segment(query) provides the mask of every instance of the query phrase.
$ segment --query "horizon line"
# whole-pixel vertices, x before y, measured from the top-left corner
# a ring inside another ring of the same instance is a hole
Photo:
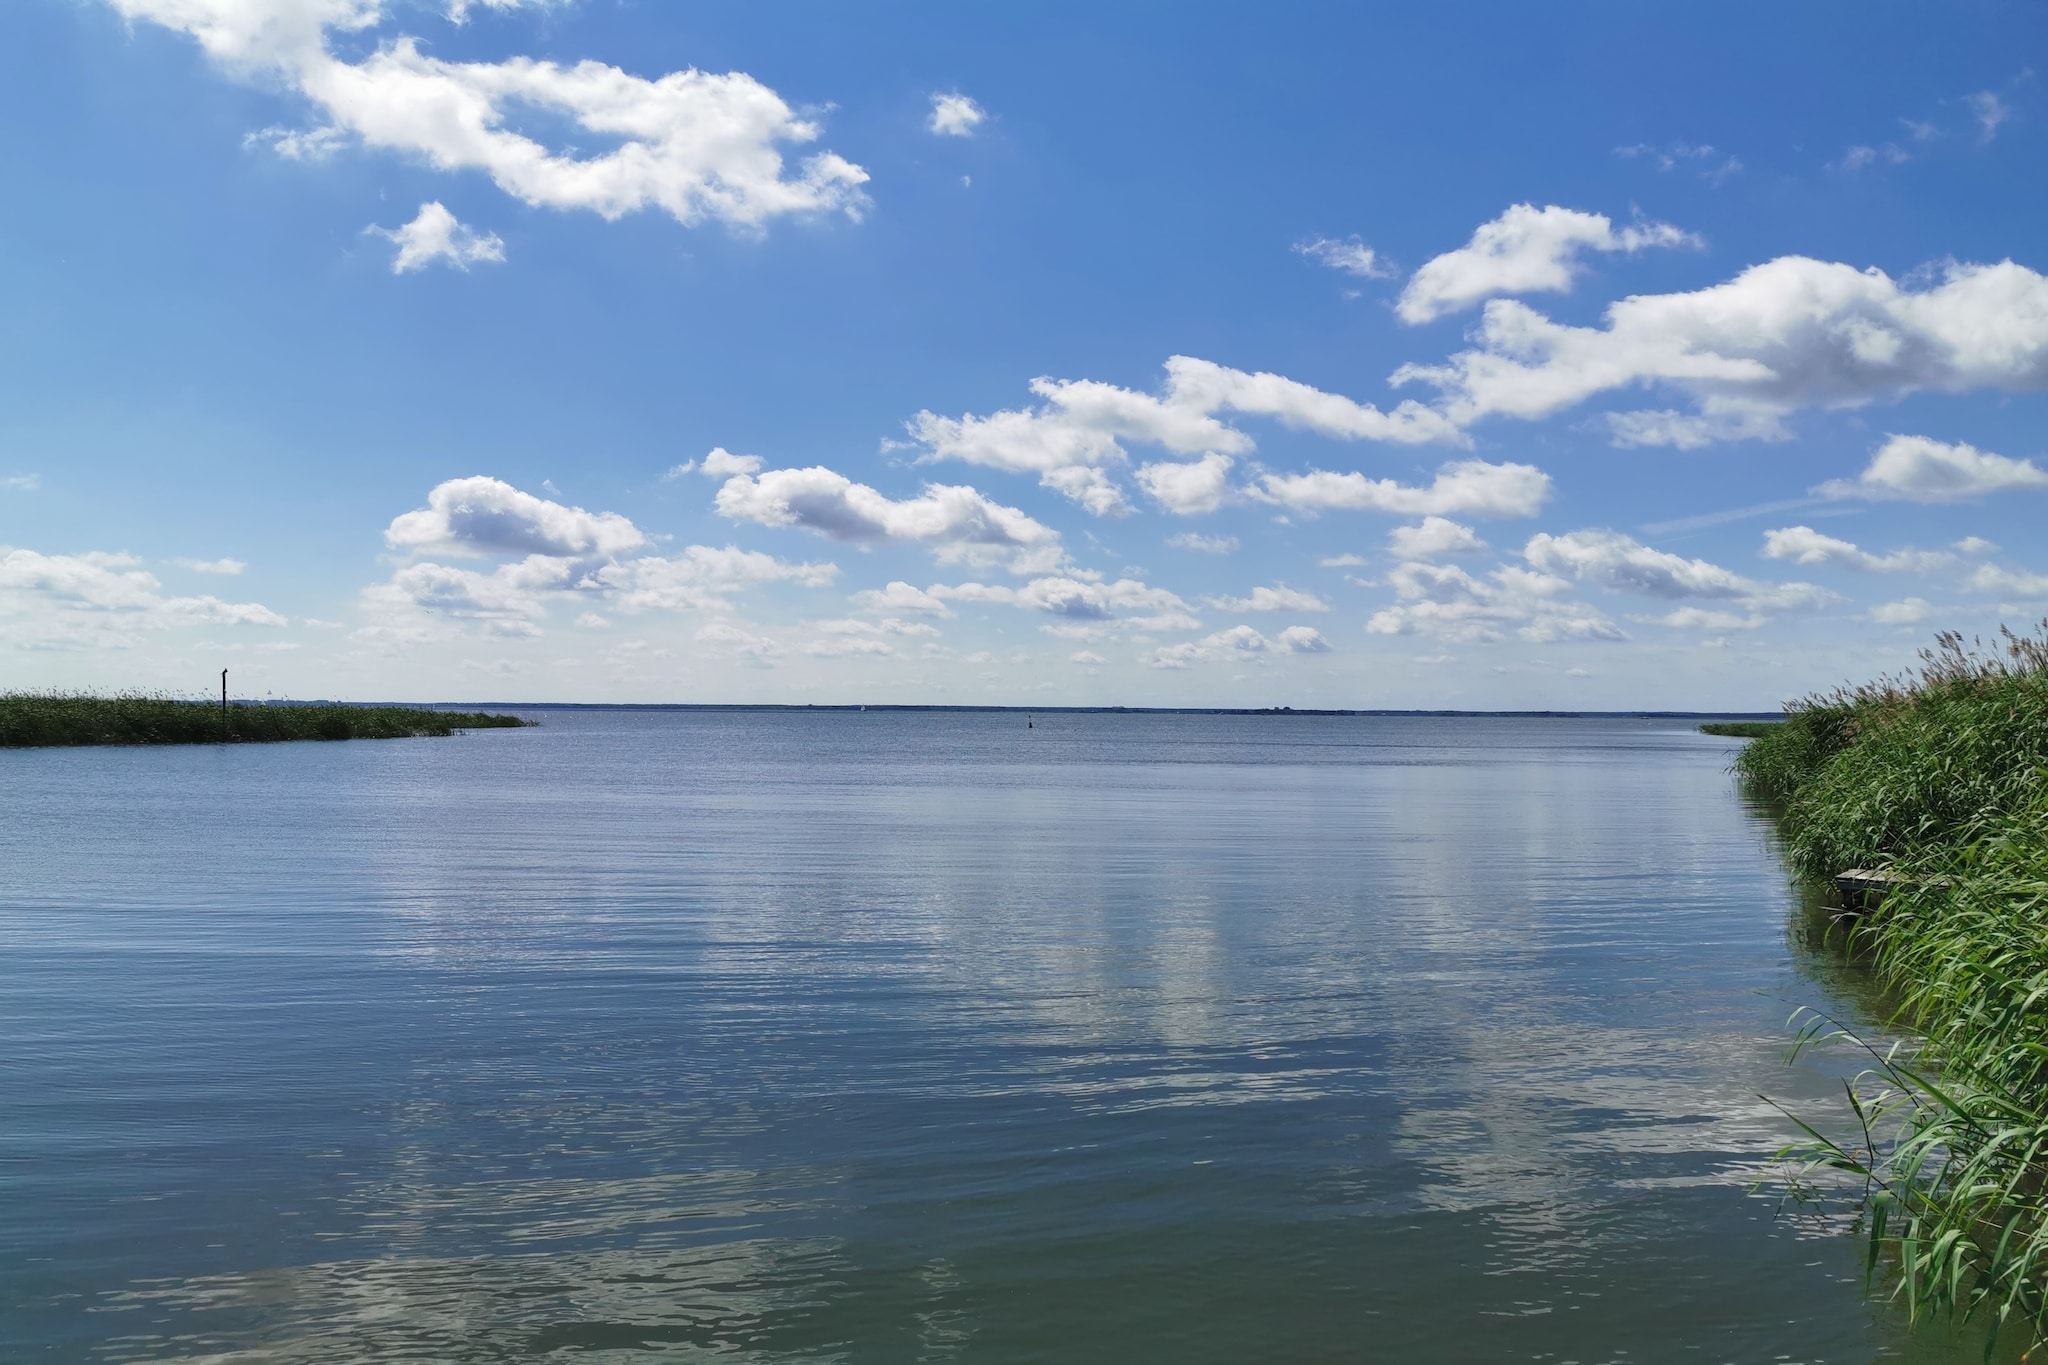
[[[645,710],[727,712],[920,712],[943,713],[1235,715],[1254,716],[1694,719],[1781,719],[1783,711],[1672,710],[1333,708],[1182,706],[858,703],[735,703],[444,701],[423,702],[303,700],[277,698],[242,703],[260,705],[414,706],[432,709],[589,710]]]

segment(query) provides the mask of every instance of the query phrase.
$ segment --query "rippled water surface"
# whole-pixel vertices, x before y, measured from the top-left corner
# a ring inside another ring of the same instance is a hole
[[[543,728],[435,740],[0,754],[0,1359],[246,1362],[457,1360],[1859,1361],[1950,1357],[1862,1299],[1855,1242],[1807,1235],[1746,1187],[1789,1126],[1756,1095],[1817,1104],[1832,1074],[1782,1062],[1791,1006],[1836,1001],[1789,936],[1785,880],[1725,771],[1733,748],[1672,721],[1182,716],[966,714],[543,711]]]

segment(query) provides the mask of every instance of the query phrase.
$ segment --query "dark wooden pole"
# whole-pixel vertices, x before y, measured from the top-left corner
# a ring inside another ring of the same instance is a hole
[[[229,707],[227,685],[228,670],[223,668],[221,676],[221,699],[223,722],[223,743],[227,742],[230,737]]]

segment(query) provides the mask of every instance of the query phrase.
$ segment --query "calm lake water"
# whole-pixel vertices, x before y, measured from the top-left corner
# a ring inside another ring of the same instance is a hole
[[[589,1360],[1849,1362],[1975,1358],[1864,1302],[1854,1240],[1813,1235],[1747,1187],[1790,1126],[1757,1096],[1822,1106],[1840,1060],[1785,1065],[1786,1015],[1805,1002],[1851,1011],[1823,954],[1808,953],[1765,825],[1732,791],[1729,743],[1658,721],[1064,715],[737,712],[539,711],[544,728],[436,740],[0,754],[0,1359],[264,1362]]]

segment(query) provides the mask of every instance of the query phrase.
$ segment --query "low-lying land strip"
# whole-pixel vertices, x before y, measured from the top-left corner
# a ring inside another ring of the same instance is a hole
[[[1729,721],[1704,723],[1699,728],[1701,732],[1713,736],[1756,739],[1762,737],[1784,723],[1783,721]]]
[[[529,724],[514,716],[417,708],[331,704],[282,705],[217,703],[135,695],[109,696],[16,693],[0,695],[0,747],[174,744],[446,736],[463,729],[514,727]]]
[[[1848,938],[1902,1003],[1900,1023],[1922,1036],[1919,1044],[1876,1053],[1854,1092],[1856,1140],[1814,1139],[1796,1151],[1809,1178],[1828,1172],[1853,1180],[1875,1269],[1885,1267],[1909,1312],[1978,1321],[2033,1344],[2048,1338],[2048,621],[2036,637],[2005,635],[2000,650],[1987,652],[1946,633],[1913,673],[1801,702],[1742,751],[1735,767],[1753,791],[1779,804],[1786,857],[1798,874],[1817,879],[1865,868],[1882,889],[1849,924]],[[1803,1035],[1807,1041],[1833,1032],[1818,1022]]]

